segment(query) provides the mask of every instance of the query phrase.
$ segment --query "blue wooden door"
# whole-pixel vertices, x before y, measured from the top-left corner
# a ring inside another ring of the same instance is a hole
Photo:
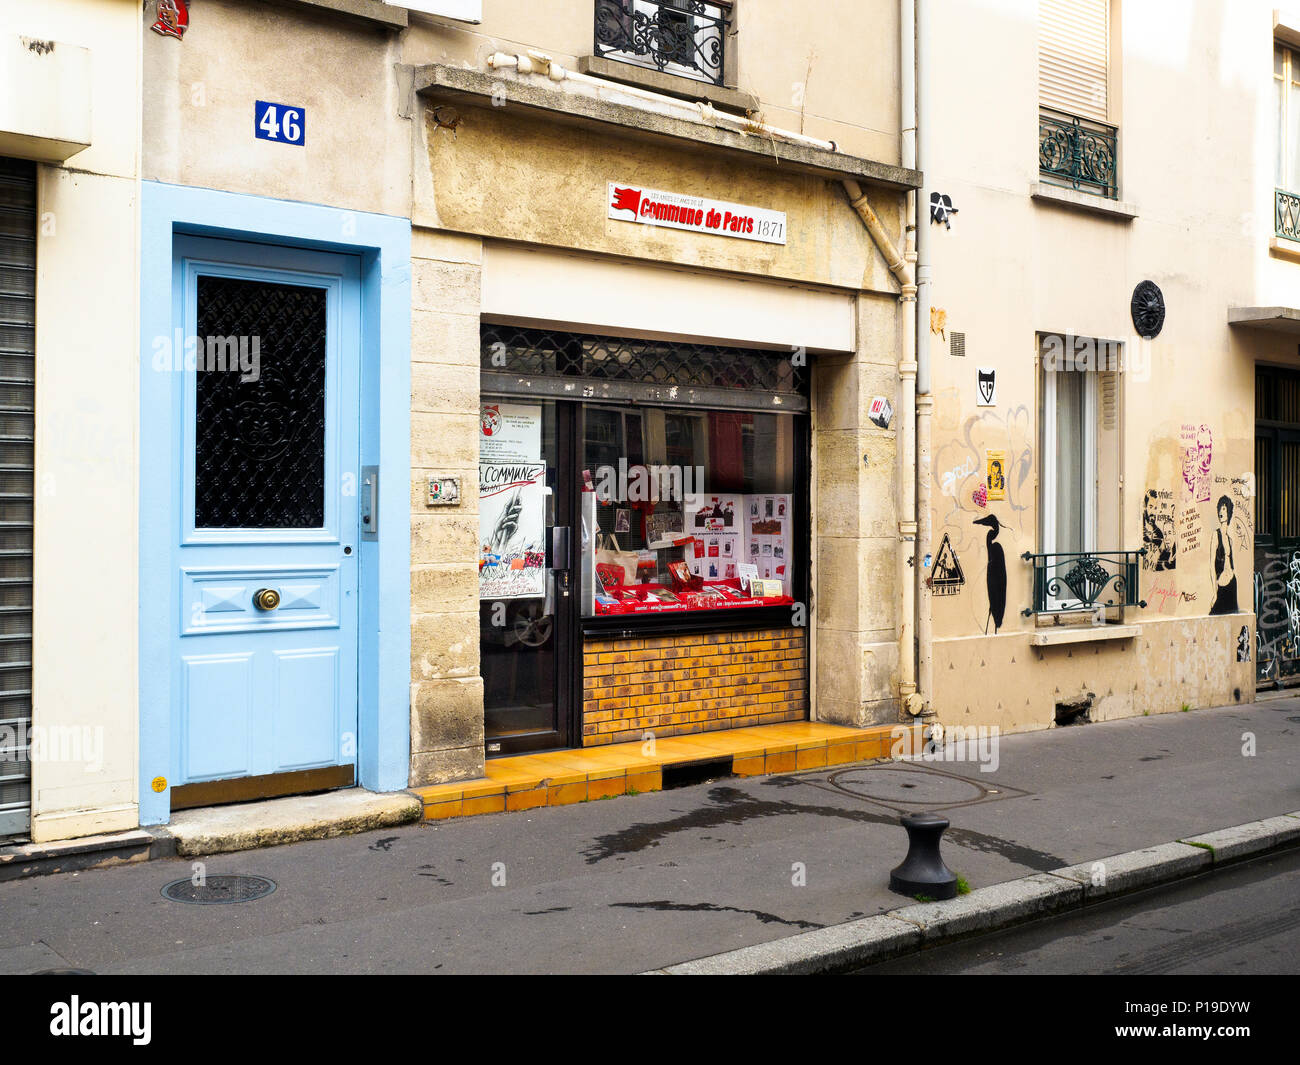
[[[176,333],[169,345],[178,395],[172,515],[174,572],[172,771],[176,785],[283,774],[355,764],[357,743],[357,658],[360,317],[358,260],[350,257],[268,246],[184,238],[178,240],[174,280]]]

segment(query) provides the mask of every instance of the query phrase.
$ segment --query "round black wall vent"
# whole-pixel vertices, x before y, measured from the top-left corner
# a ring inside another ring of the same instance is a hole
[[[1146,339],[1152,339],[1160,333],[1164,323],[1166,310],[1163,295],[1159,287],[1151,280],[1144,280],[1135,287],[1131,302],[1131,317],[1138,335]]]

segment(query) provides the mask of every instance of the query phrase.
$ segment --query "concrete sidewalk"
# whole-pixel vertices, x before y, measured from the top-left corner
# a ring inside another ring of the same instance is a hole
[[[205,861],[206,873],[244,872],[271,877],[279,889],[256,902],[227,906],[187,906],[162,899],[161,886],[192,873],[189,861],[171,860],[0,883],[0,973],[72,966],[103,972],[641,972],[886,912],[908,903],[885,887],[906,846],[898,811],[938,807],[952,820],[944,857],[975,889],[1300,810],[1300,701],[1289,699],[1001,738],[996,772],[982,772],[975,762],[898,763],[718,782],[656,794],[405,827],[215,857]]]

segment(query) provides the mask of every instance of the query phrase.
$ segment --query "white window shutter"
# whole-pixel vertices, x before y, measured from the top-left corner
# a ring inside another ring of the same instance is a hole
[[[1039,85],[1040,103],[1044,106],[1096,121],[1108,122],[1109,0],[1039,0]]]
[[[443,16],[462,21],[473,23],[482,23],[482,0],[385,0],[393,6],[403,7],[411,11]]]

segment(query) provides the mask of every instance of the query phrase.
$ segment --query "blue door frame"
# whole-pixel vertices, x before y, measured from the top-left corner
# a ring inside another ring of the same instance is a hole
[[[178,329],[185,337],[184,290],[179,254],[186,237],[199,236],[358,256],[360,275],[360,375],[359,430],[360,465],[378,467],[377,533],[356,538],[358,575],[357,764],[360,785],[375,792],[404,789],[409,778],[409,585],[410,223],[406,219],[144,181],[142,197],[139,632],[140,648],[140,823],[165,824],[170,818],[170,788],[179,769],[173,712],[178,703],[174,632],[183,582],[172,551],[183,535],[178,497],[185,483],[185,448],[177,433],[183,396],[173,361],[160,356],[173,350]]]

